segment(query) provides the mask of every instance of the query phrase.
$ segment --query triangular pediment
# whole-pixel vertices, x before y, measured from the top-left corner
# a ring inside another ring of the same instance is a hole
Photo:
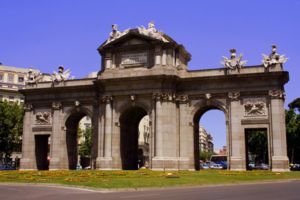
[[[135,38],[131,38],[133,39],[129,39],[122,42],[123,43],[119,45],[123,46],[127,46],[136,45],[148,44],[148,41],[144,40],[146,39]]]
[[[152,33],[144,32],[142,30],[136,29],[130,29],[130,30],[118,33],[118,35],[114,37],[109,37],[98,49],[100,52],[107,48],[110,48],[114,46],[125,46],[134,45],[154,43],[167,43],[174,42],[172,39],[162,33],[156,33],[152,35],[150,34]],[[146,31],[147,31],[147,29],[143,29]]]

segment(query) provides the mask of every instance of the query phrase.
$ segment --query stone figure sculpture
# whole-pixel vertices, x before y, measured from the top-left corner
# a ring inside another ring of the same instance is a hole
[[[241,53],[237,58],[236,53],[236,49],[230,49],[231,56],[229,57],[231,58],[228,58],[224,56],[223,57],[223,61],[221,63],[225,68],[235,70],[235,69],[239,69],[243,67],[246,63],[248,61],[242,61],[242,59],[243,55]]]
[[[272,45],[272,51],[269,56],[264,54],[262,54],[263,58],[262,62],[263,62],[264,67],[267,68],[272,65],[275,64],[282,64],[286,62],[288,58],[285,57],[285,55],[279,55],[277,52],[277,47],[276,45]]]
[[[112,24],[112,30],[109,35],[109,37],[106,42],[105,44],[107,44],[128,33],[129,31],[129,29],[127,29],[122,32],[121,33],[118,29],[118,25],[116,24]]]
[[[69,69],[65,71],[64,72],[64,68],[63,66],[59,66],[58,68],[58,72],[56,72],[54,71],[51,77],[52,79],[53,84],[55,82],[59,83],[58,82],[66,81],[65,80],[69,79],[70,75],[70,73],[71,73]]]
[[[33,71],[31,68],[28,70],[27,77],[26,85],[27,84],[37,84],[37,82],[39,82],[43,77],[41,73]]]
[[[156,29],[155,26],[154,22],[152,21],[148,23],[148,27],[147,29],[143,26],[138,27],[138,30],[140,34],[144,35],[160,40],[164,42],[169,42],[164,36],[164,34]]]

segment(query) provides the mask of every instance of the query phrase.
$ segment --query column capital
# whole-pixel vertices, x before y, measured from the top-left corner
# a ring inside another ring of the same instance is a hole
[[[169,102],[176,100],[176,95],[173,93],[157,93],[153,94],[153,100],[155,101],[159,101],[164,102],[162,101]]]
[[[233,101],[238,101],[240,96],[240,92],[238,91],[234,91],[236,92],[228,92],[228,98],[232,100]]]
[[[112,102],[113,101],[113,97],[110,95],[106,95],[108,96],[104,96],[101,98],[101,102],[104,103],[108,104]]]
[[[24,110],[27,111],[32,111],[33,109],[33,105],[29,103],[25,103],[23,106]]]
[[[176,95],[176,100],[175,98],[176,102],[183,104],[185,104],[189,102],[189,96],[184,94],[182,95]]]
[[[61,102],[57,101],[53,102],[52,103],[52,108],[55,110],[60,110],[62,105]]]
[[[268,93],[271,98],[276,99],[283,99],[285,98],[285,94],[284,90],[278,89],[274,89],[276,90],[269,90]]]

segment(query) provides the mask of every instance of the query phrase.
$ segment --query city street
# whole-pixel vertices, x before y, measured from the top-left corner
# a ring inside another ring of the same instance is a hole
[[[0,184],[0,199],[11,200],[41,200],[39,199],[48,200],[66,200],[70,199],[75,200],[90,200],[103,199],[107,200],[120,199],[132,199],[155,200],[162,199],[183,200],[206,200],[210,199],[219,200],[266,200],[270,199],[275,200],[296,200],[300,199],[300,181],[282,181],[278,182],[268,183],[244,184],[221,186],[186,187],[166,189],[150,189],[134,191],[122,191],[100,190],[95,190],[57,186],[49,186],[18,184]]]

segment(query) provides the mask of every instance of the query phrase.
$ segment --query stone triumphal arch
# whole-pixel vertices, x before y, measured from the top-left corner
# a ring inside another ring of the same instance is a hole
[[[156,30],[152,22],[147,28],[142,27],[118,32],[117,26],[113,24],[113,29],[108,38],[98,49],[102,59],[101,68],[96,77],[80,79],[68,79],[69,72],[60,67],[58,72],[53,74],[50,82],[41,74],[29,74],[27,88],[21,91],[25,96],[25,111],[21,169],[75,169],[77,161],[77,138],[76,134],[78,123],[82,117],[87,116],[91,117],[93,134],[92,136],[91,165],[93,169],[137,169],[137,129],[138,123],[144,116],[149,115],[150,136],[149,141],[149,168],[156,170],[168,169],[177,170],[193,170],[199,168],[199,148],[196,141],[199,128],[199,120],[203,113],[210,109],[219,109],[225,114],[226,124],[229,170],[246,170],[246,161],[245,132],[249,129],[264,129],[267,133],[269,161],[272,171],[288,171],[288,162],[286,146],[284,102],[284,85],[288,80],[288,72],[284,71],[282,64],[286,61],[285,57],[277,54],[275,45],[270,55],[264,55],[263,64],[255,66],[246,66],[241,55],[237,56],[235,49],[231,49],[229,58],[224,57],[223,68],[189,71],[187,65],[191,57],[184,47],[165,34]]]

